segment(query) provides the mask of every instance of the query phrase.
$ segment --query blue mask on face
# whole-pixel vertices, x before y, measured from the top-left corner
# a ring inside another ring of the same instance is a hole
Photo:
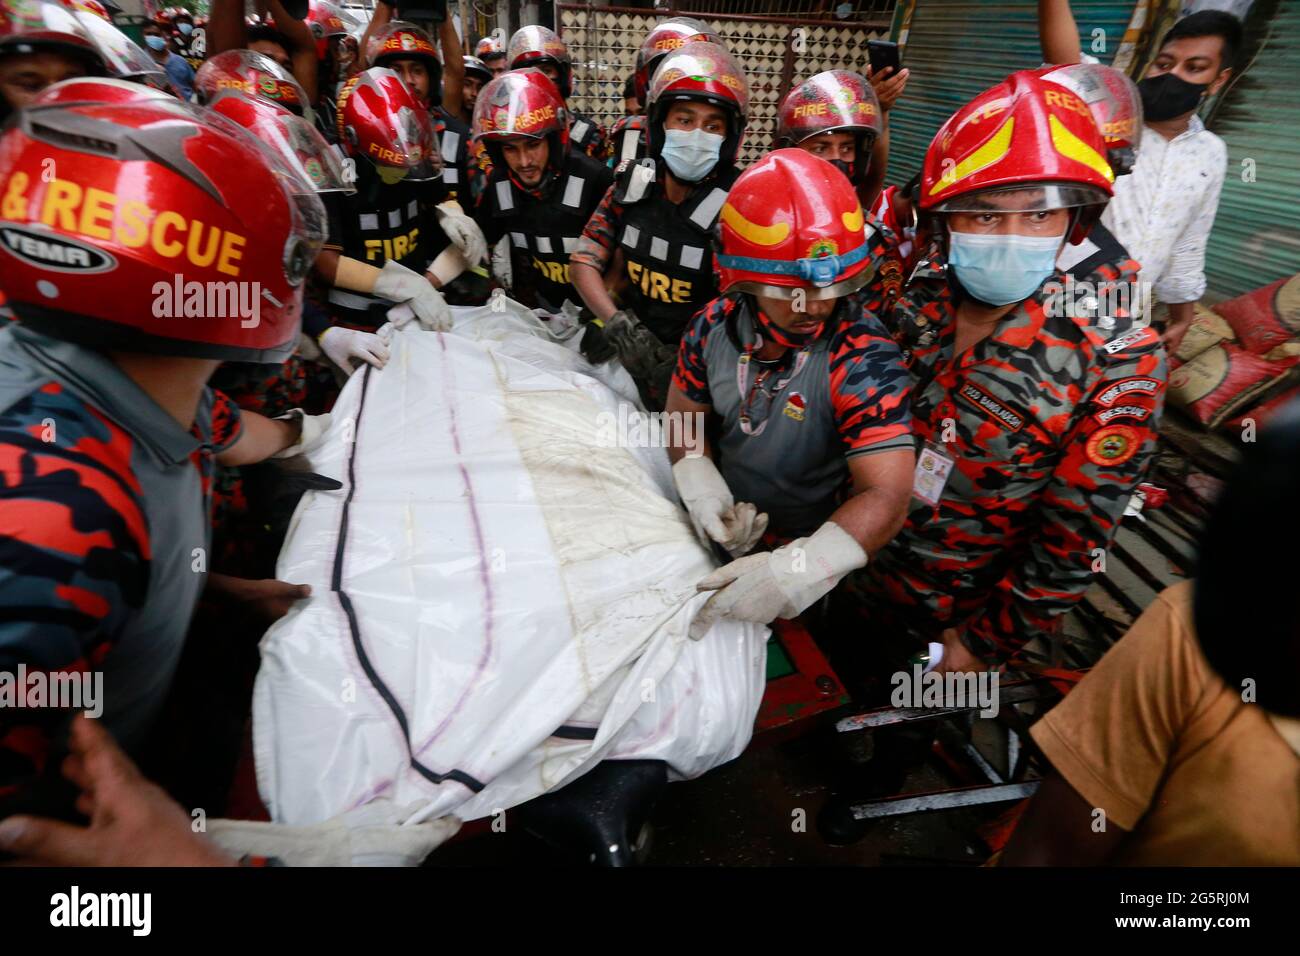
[[[1029,297],[1055,270],[1055,263],[1065,236],[1034,237],[1015,235],[950,232],[948,260],[962,286],[976,298],[986,303],[998,306],[1021,302]]]
[[[669,129],[665,131],[665,142],[661,152],[661,156],[671,172],[677,179],[687,183],[698,182],[707,176],[717,164],[725,137],[698,129],[690,130]]]
[[[148,35],[144,37],[146,43],[152,50],[160,52],[165,48],[165,38],[155,35]]]
[[[182,23],[178,25],[179,31],[184,35],[189,36],[192,32],[193,28],[190,24],[186,23]]]

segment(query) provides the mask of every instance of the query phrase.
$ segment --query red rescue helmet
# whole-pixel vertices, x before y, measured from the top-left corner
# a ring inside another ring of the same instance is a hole
[[[405,178],[414,181],[432,180],[441,175],[441,159],[430,115],[396,73],[386,67],[371,67],[345,83],[340,91],[337,104],[339,141],[349,155],[369,161],[388,183]]]
[[[315,194],[298,191],[296,177],[279,167],[274,156],[223,118],[175,101],[38,106],[19,111],[0,139],[0,180],[7,183],[4,239],[0,246],[5,292],[21,321],[41,331],[95,348],[240,361],[280,364],[291,354],[298,340],[303,281],[325,237],[325,211]],[[184,307],[194,289],[205,303],[198,316]],[[183,298],[160,309],[161,295],[179,287]]]
[[[89,72],[101,75],[107,71],[99,49],[81,21],[76,17],[74,8],[61,0],[6,0],[0,7],[0,56],[28,54],[45,51],[59,52],[84,61]]]
[[[318,193],[336,192],[353,193],[356,187],[347,182],[338,155],[311,122],[270,101],[249,95],[238,89],[227,89],[217,94],[209,103],[209,109],[235,122],[277,154],[285,165],[299,175],[304,186]]]
[[[1106,159],[1106,145],[1087,105],[1066,87],[1041,79],[1032,71],[1020,71],[975,98],[946,121],[932,141],[924,159],[919,199],[921,209],[926,212],[987,211],[987,195],[994,192],[1024,192],[1029,203],[1021,211],[1082,208],[1069,241],[1079,243],[1112,195],[1113,172]]]
[[[714,42],[693,41],[685,44],[665,57],[655,72],[645,105],[649,156],[660,157],[664,141],[664,121],[673,102],[688,101],[701,102],[721,107],[728,116],[728,134],[720,151],[719,166],[734,164],[746,123],[750,96],[748,82],[745,74],[726,50]]]
[[[838,298],[859,288],[871,278],[870,246],[866,238],[864,213],[853,185],[831,164],[803,150],[784,147],[768,154],[737,177],[721,210],[718,224],[721,251],[718,255],[721,292],[741,291],[791,300],[799,289],[810,299]]]
[[[634,86],[637,100],[644,105],[655,70],[666,55],[689,42],[697,41],[710,42],[726,48],[722,38],[705,23],[689,17],[673,17],[655,25],[640,46],[635,59]]]
[[[172,94],[148,85],[132,82],[119,78],[95,77],[69,78],[54,84],[41,91],[32,102],[30,106],[47,106],[59,104],[90,103],[176,103],[176,99]]]
[[[507,54],[509,70],[514,70],[532,67],[552,66],[559,72],[556,84],[561,96],[567,101],[572,92],[572,78],[571,61],[566,45],[554,31],[542,26],[531,25],[520,28],[511,37]]]
[[[392,21],[368,40],[366,55],[367,65],[391,67],[396,61],[410,59],[423,63],[429,75],[429,100],[432,104],[441,102],[442,64],[439,53],[429,35],[415,24],[403,21]]]
[[[310,0],[307,15],[305,20],[315,40],[318,60],[323,62],[330,58],[331,40],[348,35],[347,25],[338,6],[329,0]]]
[[[876,96],[869,82],[859,74],[843,70],[832,70],[817,74],[792,89],[780,106],[777,135],[779,146],[797,146],[811,137],[829,133],[849,133],[856,137],[856,157],[848,178],[857,185],[865,179],[869,164],[871,150],[883,127],[881,110]]]
[[[1142,101],[1137,85],[1121,71],[1105,65],[1092,63],[1079,63],[1070,65],[1048,67],[1037,71],[1040,78],[1067,87],[1088,105],[1106,143],[1108,159],[1116,177],[1131,172],[1136,159],[1144,125]]]
[[[272,102],[310,120],[312,112],[306,92],[292,75],[269,57],[246,49],[226,50],[204,61],[195,75],[194,90],[199,103],[208,104],[223,91],[234,90]]]
[[[538,69],[525,69],[504,73],[489,82],[478,94],[472,121],[473,140],[484,146],[495,169],[508,170],[502,154],[501,141],[515,137],[549,140],[548,168],[554,174],[563,168],[569,145],[569,121],[564,101],[554,83]]]

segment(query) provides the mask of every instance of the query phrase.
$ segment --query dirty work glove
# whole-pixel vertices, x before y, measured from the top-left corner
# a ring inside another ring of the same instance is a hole
[[[486,260],[488,253],[486,239],[477,223],[454,203],[435,206],[441,228],[451,242],[460,250],[470,267],[478,265]]]
[[[298,407],[274,419],[281,421],[288,421],[301,418],[301,431],[298,441],[274,454],[270,457],[278,459],[287,458],[306,453],[319,444],[322,438],[329,428],[331,417],[328,413],[320,415],[307,415]]]
[[[614,358],[617,354],[605,335],[604,327],[596,322],[590,322],[585,326],[580,344],[580,350],[587,361],[594,365],[604,364]]]
[[[662,343],[637,317],[631,310],[620,310],[604,322],[604,338],[614,350],[623,365],[632,376],[648,382],[662,378],[662,371],[665,365],[671,366],[676,358],[676,350]]]
[[[673,477],[680,497],[689,514],[697,535],[707,549],[711,542],[717,542],[735,558],[747,553],[756,545],[768,526],[768,516],[757,512],[756,506],[749,503],[736,504],[727,484],[711,458],[702,455],[682,457],[672,468]]]
[[[408,305],[410,312],[422,328],[432,331],[449,331],[452,323],[452,313],[440,292],[423,276],[401,265],[393,260],[387,260],[374,284],[374,293],[396,303]],[[390,310],[389,317],[399,329],[412,320],[404,310],[396,316],[392,314],[395,310]]]
[[[716,590],[691,623],[688,635],[695,640],[702,638],[719,618],[765,624],[779,618],[793,619],[831,590],[846,574],[867,564],[868,556],[858,542],[832,521],[827,521],[811,536],[799,539],[773,552],[749,555],[718,569],[697,583],[697,590]]]
[[[335,326],[327,329],[321,334],[318,340],[321,349],[330,360],[349,376],[355,371],[357,362],[364,362],[382,369],[391,355],[381,335]]]

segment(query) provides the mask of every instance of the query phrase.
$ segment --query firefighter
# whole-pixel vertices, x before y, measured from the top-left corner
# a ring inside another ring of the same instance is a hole
[[[568,109],[567,102],[573,92],[572,65],[566,44],[551,30],[542,26],[532,25],[523,27],[514,33],[510,40],[507,53],[508,69],[513,70],[535,67],[547,75],[556,86],[565,102],[570,125],[569,138],[571,146],[602,162],[608,158],[609,142],[605,131],[593,118]]]
[[[437,50],[428,34],[416,25],[402,21],[391,21],[373,35],[368,44],[369,65],[390,68],[399,75],[429,112],[440,147],[442,159],[442,181],[446,190],[445,199],[459,203],[455,213],[460,221],[446,230],[460,243],[463,239],[474,247],[469,249],[462,248],[473,264],[483,260],[486,251],[475,244],[473,225],[458,209],[472,207],[473,198],[481,189],[473,187],[471,179],[479,174],[477,164],[472,161],[470,151],[470,127],[445,108],[442,86],[442,63]]]
[[[705,24],[690,17],[674,17],[657,24],[647,35],[636,54],[634,75],[631,79],[632,97],[640,106],[638,110],[619,119],[610,130],[611,154],[610,162],[615,165],[625,160],[639,161],[645,154],[645,107],[651,81],[658,66],[666,56],[686,43],[696,41],[711,42],[725,47],[724,40]],[[625,87],[625,102],[629,92]]]
[[[507,71],[506,54],[504,46],[499,38],[495,36],[481,38],[475,46],[474,56],[484,63],[494,78]]]
[[[830,162],[850,179],[865,207],[869,197],[864,192],[873,146],[882,129],[882,113],[871,84],[859,74],[842,70],[832,70],[817,74],[792,89],[781,104],[778,113],[777,145],[798,147]]]
[[[352,196],[331,195],[326,205],[330,220],[329,237],[316,264],[316,277],[327,289],[326,297],[337,324],[373,333],[392,319],[400,326],[414,317],[426,329],[445,330],[450,327],[451,312],[439,290],[469,266],[440,225],[434,204],[446,196],[439,177],[439,157],[430,115],[396,73],[384,67],[372,67],[346,83],[339,96],[338,131],[357,190]],[[306,330],[315,337],[326,331],[313,323]],[[408,308],[393,311],[394,303]]]
[[[969,672],[1013,658],[1029,640],[1053,635],[1062,617],[1084,594],[1153,455],[1166,384],[1166,355],[1155,330],[1135,322],[1124,300],[1135,289],[1138,264],[1130,260],[1098,267],[1100,311],[1065,309],[1058,293],[1063,277],[1054,263],[1065,245],[1082,241],[1112,195],[1113,176],[1102,135],[1085,103],[1068,89],[1024,71],[976,97],[941,126],[925,157],[918,200],[933,240],[893,308],[895,330],[913,378],[912,411],[919,455],[910,509],[899,535],[848,583],[860,627],[869,626],[879,677],[936,644],[937,672]],[[882,747],[861,784],[885,793],[900,786],[907,756],[926,753],[928,737],[887,756]],[[862,834],[846,795],[830,802],[818,822],[827,838],[843,843]]]
[[[602,361],[615,353],[632,374],[648,404],[662,408],[681,336],[692,316],[716,295],[717,283],[712,261],[712,230],[737,174],[735,162],[747,115],[749,92],[745,75],[725,50],[713,43],[695,42],[686,44],[662,60],[648,94],[648,155],[641,163],[621,162],[611,186],[571,256],[571,279],[596,319],[584,338],[584,351],[592,361]],[[622,309],[606,289],[606,279],[621,288]]]
[[[539,69],[509,71],[488,84],[480,94],[474,125],[476,142],[483,144],[492,160],[492,177],[481,199],[477,215],[490,245],[508,235],[511,255],[510,282],[516,299],[534,308],[557,314],[566,300],[576,304],[582,301],[569,278],[569,254],[613,180],[608,167],[569,147],[566,111],[557,88]]]
[[[214,460],[237,465],[294,452],[320,434],[324,422],[297,414],[279,421],[240,411],[206,382],[223,360],[281,363],[297,343],[303,282],[323,237],[324,211],[311,189],[248,138],[200,120],[191,110],[140,86],[137,97],[121,102],[38,105],[18,112],[0,139],[0,178],[7,241],[0,245],[0,276],[20,320],[0,332],[0,437],[7,459],[3,572],[0,576],[0,662],[48,673],[94,669],[103,673],[102,725],[128,749],[137,750],[163,705],[207,571],[209,489]],[[7,810],[51,801],[69,711],[37,708],[7,714],[0,786]],[[190,311],[180,283],[223,292],[222,306]],[[232,285],[253,290],[236,305],[225,293]],[[308,589],[278,582],[294,596]]]
[[[667,411],[720,419],[702,448],[670,447],[675,482],[681,498],[706,542],[716,542],[737,559],[700,581],[700,590],[717,590],[692,622],[691,637],[702,637],[718,617],[762,623],[798,615],[891,540],[904,518],[915,463],[908,409],[908,377],[897,348],[879,321],[850,295],[870,278],[872,253],[862,208],[852,184],[827,162],[799,149],[780,149],[761,159],[737,179],[720,214],[720,295],[696,316],[682,342]],[[744,558],[764,532],[785,546]]]
[[[0,121],[11,111],[26,105],[44,88],[65,78],[106,74],[106,68],[99,50],[83,25],[66,5],[50,0],[38,0],[27,9],[28,17],[0,16]]]

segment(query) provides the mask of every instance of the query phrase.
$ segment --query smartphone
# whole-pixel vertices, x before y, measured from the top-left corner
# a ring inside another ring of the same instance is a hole
[[[868,45],[869,62],[873,76],[879,77],[883,70],[892,67],[893,71],[890,76],[895,76],[901,70],[901,60],[898,45],[894,42],[878,40],[869,40]]]

